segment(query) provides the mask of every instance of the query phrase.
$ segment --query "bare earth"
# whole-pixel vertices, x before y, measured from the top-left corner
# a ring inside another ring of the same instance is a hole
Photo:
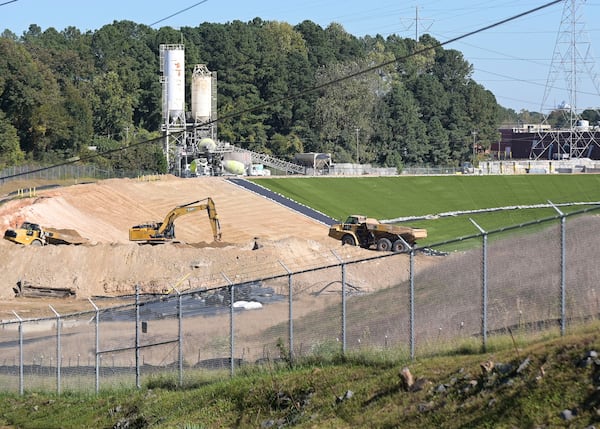
[[[373,252],[358,248],[350,248],[327,236],[328,227],[269,200],[234,185],[222,178],[216,177],[182,179],[171,176],[161,176],[159,180],[114,179],[40,191],[33,198],[15,199],[0,205],[0,231],[19,226],[24,219],[46,227],[74,231],[89,240],[89,244],[76,246],[64,245],[37,247],[17,245],[6,240],[0,240],[0,261],[3,277],[0,293],[0,319],[12,319],[15,311],[22,317],[53,315],[48,305],[63,314],[82,309],[90,309],[89,297],[133,294],[137,285],[142,293],[161,292],[176,287],[180,290],[223,285],[225,278],[233,283],[286,273],[285,268],[291,271],[335,263],[336,255],[346,260],[373,256]],[[149,221],[160,221],[175,206],[210,197],[214,200],[220,220],[222,233],[222,242],[214,242],[206,212],[196,212],[176,220],[176,237],[180,244],[140,245],[128,241],[128,228]],[[353,270],[353,283],[366,288],[385,287],[406,277],[408,270],[406,264],[398,264],[397,257],[386,268],[377,270],[382,279],[373,279],[372,268],[361,274],[359,267]],[[15,298],[13,289],[19,280],[46,287],[72,288],[76,293],[76,299],[35,299]],[[252,251],[256,237],[263,247]],[[319,281],[322,274],[315,274],[315,285]],[[427,264],[426,256],[417,263]]]

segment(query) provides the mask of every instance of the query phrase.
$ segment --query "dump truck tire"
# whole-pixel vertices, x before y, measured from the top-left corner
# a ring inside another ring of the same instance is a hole
[[[380,238],[377,243],[377,250],[382,251],[389,251],[392,249],[392,245],[391,241],[387,238]]]
[[[343,245],[348,245],[355,246],[356,244],[356,242],[353,236],[349,234],[345,234],[342,238],[342,240],[341,240]]]
[[[392,245],[392,251],[395,252],[405,252],[409,250],[409,247],[401,240],[396,240]]]
[[[41,246],[43,245],[42,241],[41,241],[37,239],[31,242],[31,246]]]

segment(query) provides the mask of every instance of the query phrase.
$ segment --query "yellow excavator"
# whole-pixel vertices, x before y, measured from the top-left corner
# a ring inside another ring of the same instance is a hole
[[[207,210],[210,223],[212,228],[214,240],[219,242],[221,238],[220,224],[214,202],[211,197],[205,199],[196,201],[176,207],[170,211],[162,222],[152,222],[131,227],[129,231],[129,240],[152,244],[156,244],[173,241],[175,238],[175,227],[174,222],[178,217],[200,210]]]

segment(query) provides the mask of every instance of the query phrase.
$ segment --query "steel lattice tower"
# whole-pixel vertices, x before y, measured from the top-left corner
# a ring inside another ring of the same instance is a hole
[[[547,80],[540,112],[545,115],[542,123],[537,132],[537,137],[532,146],[530,158],[534,159],[547,158],[551,159],[578,158],[588,157],[594,145],[600,144],[598,134],[582,120],[578,110],[577,98],[581,83],[585,78],[590,80],[596,94],[600,94],[598,77],[594,71],[594,60],[592,55],[591,46],[583,20],[583,4],[586,0],[571,0],[565,2],[550,69]],[[566,125],[559,129],[551,129],[548,120],[551,113],[562,115],[562,123]],[[558,94],[562,96],[561,101],[558,105],[550,98]]]

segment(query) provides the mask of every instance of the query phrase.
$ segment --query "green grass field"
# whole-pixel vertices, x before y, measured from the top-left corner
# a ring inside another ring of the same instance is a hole
[[[600,202],[600,175],[528,175],[506,176],[428,176],[339,178],[331,177],[253,179],[255,183],[315,209],[335,219],[343,220],[350,214],[361,214],[380,219],[394,219],[399,217],[432,215],[440,213],[501,207],[546,204],[550,201],[555,204],[590,202]],[[554,208],[536,208],[532,209],[517,209],[486,213],[480,213],[409,222],[411,226],[427,228],[429,237],[421,246],[479,233],[469,219],[470,218],[489,231],[558,215]],[[580,210],[586,206],[559,207],[565,213]]]

